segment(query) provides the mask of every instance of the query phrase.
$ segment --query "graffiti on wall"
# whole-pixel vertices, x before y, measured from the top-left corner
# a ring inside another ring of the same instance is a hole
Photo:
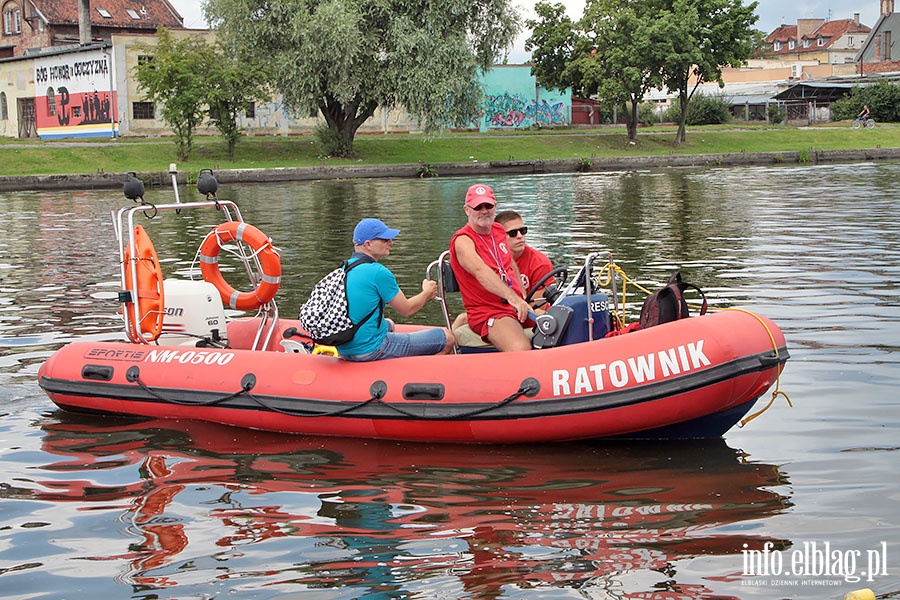
[[[486,95],[486,101],[485,112],[487,121],[491,127],[528,127],[536,124],[545,125],[562,125],[567,123],[563,102],[548,103],[547,100],[527,99],[521,94],[504,92],[496,95]]]
[[[111,56],[99,51],[68,53],[35,60],[35,101],[37,133],[42,138],[107,136],[116,131],[115,114],[115,91],[112,87]]]

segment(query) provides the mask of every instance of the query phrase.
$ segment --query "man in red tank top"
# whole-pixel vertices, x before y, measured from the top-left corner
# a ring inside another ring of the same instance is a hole
[[[503,226],[508,236],[508,244],[514,260],[521,276],[522,288],[526,294],[532,293],[535,300],[543,298],[546,287],[554,283],[554,278],[550,277],[538,291],[533,289],[536,284],[553,270],[552,262],[544,253],[527,244],[525,237],[528,231],[520,214],[512,210],[505,210],[495,215],[495,221]],[[533,306],[538,306],[544,302],[534,303]]]
[[[507,234],[502,225],[495,223],[496,202],[492,188],[483,184],[477,184],[470,187],[466,195],[464,209],[467,216],[467,224],[453,235],[450,242],[450,262],[459,285],[464,307],[468,315],[468,323],[472,330],[501,351],[529,350],[531,345],[523,329],[529,308],[525,302],[521,286],[521,277],[507,242]]]

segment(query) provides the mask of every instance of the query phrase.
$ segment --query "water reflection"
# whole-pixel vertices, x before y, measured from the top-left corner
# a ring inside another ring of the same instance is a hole
[[[197,422],[98,420],[58,412],[43,425],[42,451],[59,459],[33,468],[33,480],[5,481],[1,497],[52,503],[71,523],[70,536],[91,513],[114,510],[124,527],[119,540],[109,534],[82,559],[118,563],[120,580],[142,590],[178,586],[183,597],[196,581],[217,580],[219,588],[244,585],[275,586],[278,590],[355,588],[355,594],[391,590],[392,597],[426,589],[488,598],[502,595],[504,589],[615,588],[618,574],[643,570],[658,571],[662,582],[674,578],[676,561],[703,555],[735,556],[737,566],[744,543],[755,549],[770,540],[780,549],[791,544],[738,525],[784,513],[792,504],[782,492],[788,483],[785,472],[773,465],[755,463],[720,440],[671,445],[661,450],[657,444],[566,444],[538,447],[483,447],[415,444],[275,435]]]

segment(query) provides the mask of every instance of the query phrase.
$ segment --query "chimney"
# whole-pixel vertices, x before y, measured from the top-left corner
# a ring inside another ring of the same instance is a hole
[[[90,44],[92,39],[91,34],[90,5],[90,0],[78,0],[79,34],[80,45],[86,45]]]
[[[854,25],[859,26],[860,22],[860,13],[854,13],[853,21]]]
[[[881,10],[880,12],[881,16],[888,16],[894,12],[894,0],[881,0],[880,4],[881,6]]]
[[[824,19],[814,19],[797,19],[797,42],[799,43],[802,39],[804,35],[809,35],[826,22]]]

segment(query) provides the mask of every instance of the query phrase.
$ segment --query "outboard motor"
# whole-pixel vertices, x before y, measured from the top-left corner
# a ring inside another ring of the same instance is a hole
[[[226,318],[220,294],[213,284],[201,280],[197,281],[172,279],[164,279],[165,299],[165,314],[163,323],[162,334],[159,339],[161,345],[173,345],[206,347],[211,346],[225,347],[227,340],[227,331]]]

